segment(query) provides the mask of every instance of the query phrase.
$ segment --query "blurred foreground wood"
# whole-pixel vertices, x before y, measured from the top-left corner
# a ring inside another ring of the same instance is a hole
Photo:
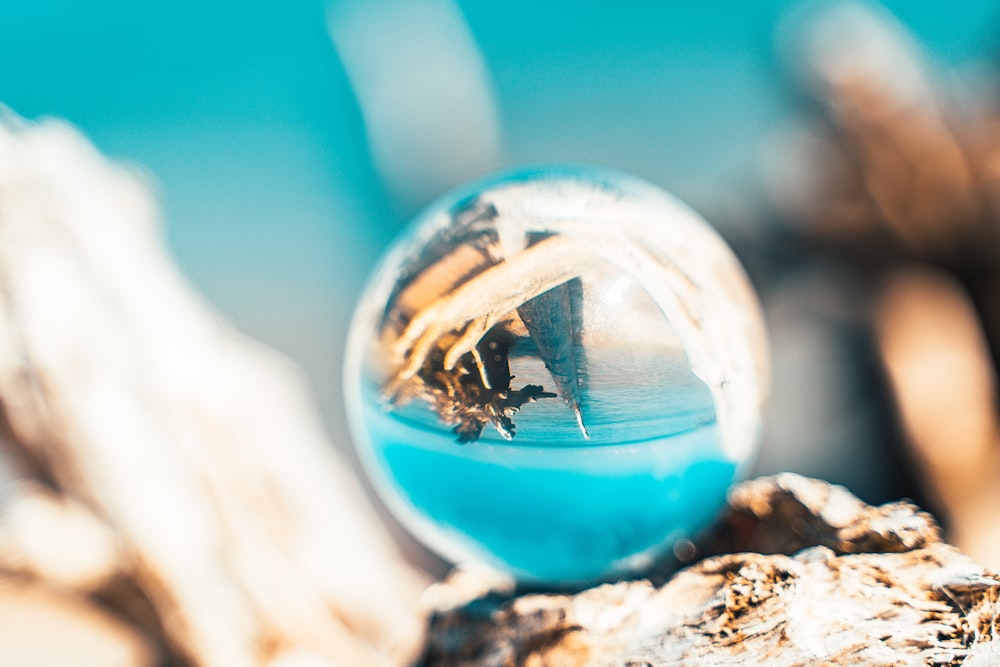
[[[1000,429],[996,417],[997,394],[992,364],[982,329],[969,298],[954,279],[939,271],[915,270],[899,271],[884,289],[879,302],[876,321],[880,351],[896,399],[901,420],[927,488],[941,508],[942,518],[949,527],[949,540],[978,561],[994,569],[1000,566]]]
[[[122,632],[131,632],[117,661],[77,651],[72,661],[45,662],[52,640],[68,636],[42,621],[33,628],[43,652],[29,659],[0,654],[3,666],[187,664],[208,667],[407,664],[420,640],[417,598],[422,586],[381,531],[355,480],[323,433],[298,371],[281,357],[233,331],[190,289],[170,260],[159,237],[155,206],[139,174],[105,161],[75,130],[56,122],[33,125],[0,116],[0,414],[4,447],[30,482],[16,486],[0,520],[0,580],[17,583],[16,594],[31,597],[86,624],[114,614]],[[0,587],[0,625],[11,628],[3,613],[13,588]]]
[[[428,591],[427,601],[434,610],[425,665],[475,667],[521,665],[629,666],[634,667],[735,664],[786,665],[1000,665],[1000,643],[995,642],[1000,581],[941,540],[934,519],[905,502],[871,508],[841,488],[789,474],[744,483],[731,494],[730,511],[710,551],[718,552],[657,585],[647,580],[613,583],[566,595],[518,592],[511,582],[461,568]]]

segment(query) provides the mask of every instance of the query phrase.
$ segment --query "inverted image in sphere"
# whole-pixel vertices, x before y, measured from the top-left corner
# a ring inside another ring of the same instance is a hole
[[[643,569],[680,540],[693,537],[713,521],[732,482],[744,472],[758,445],[761,404],[766,387],[766,355],[760,307],[738,262],[719,236],[692,211],[652,185],[615,172],[581,167],[548,167],[506,173],[446,197],[423,212],[385,255],[359,304],[349,337],[345,381],[351,427],[362,459],[379,492],[406,527],[449,560],[478,559],[529,581],[574,582]]]

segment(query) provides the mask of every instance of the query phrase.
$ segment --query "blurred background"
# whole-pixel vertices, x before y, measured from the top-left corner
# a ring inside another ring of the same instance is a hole
[[[894,407],[894,376],[886,376],[873,308],[872,277],[893,253],[870,256],[819,232],[825,223],[801,214],[801,202],[823,201],[832,188],[818,187],[861,167],[823,151],[853,126],[837,113],[845,107],[801,40],[803,14],[833,6],[785,1],[680,3],[617,2],[490,3],[412,0],[261,2],[254,0],[180,0],[170,3],[36,1],[4,4],[0,16],[0,102],[29,120],[56,115],[78,126],[105,153],[145,172],[163,201],[165,238],[187,275],[239,328],[287,353],[305,367],[334,440],[349,453],[340,389],[343,344],[354,301],[380,252],[415,212],[449,188],[493,170],[533,162],[583,162],[621,169],[658,184],[691,204],[725,235],[743,258],[766,306],[774,351],[774,389],[758,472],[791,470],[841,483],[871,503],[909,495],[933,506],[940,500],[922,481]],[[915,3],[900,0],[864,6],[885,39],[925,65],[928,78],[990,100],[1000,27],[1000,7],[995,2]],[[839,39],[860,53],[869,34],[841,27],[822,63],[837,60]],[[886,80],[910,80],[906,63],[890,64]],[[810,158],[823,168],[797,168]]]

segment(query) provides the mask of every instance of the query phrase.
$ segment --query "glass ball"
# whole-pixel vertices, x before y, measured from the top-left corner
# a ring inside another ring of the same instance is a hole
[[[419,215],[388,251],[371,278],[355,314],[348,340],[345,386],[351,428],[360,457],[379,494],[405,527],[439,554],[456,562],[475,558],[530,582],[568,583],[639,571],[712,524],[723,505],[729,486],[745,472],[757,449],[767,376],[765,336],[759,304],[740,265],[724,242],[697,214],[655,186],[616,172],[580,167],[548,167],[505,173],[444,197]]]

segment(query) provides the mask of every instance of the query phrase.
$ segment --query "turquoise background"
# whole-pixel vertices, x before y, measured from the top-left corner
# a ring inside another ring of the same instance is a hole
[[[150,171],[163,204],[166,239],[192,281],[243,329],[289,353],[306,367],[338,442],[346,441],[340,404],[340,362],[349,313],[364,278],[383,246],[418,207],[441,193],[401,200],[381,181],[373,165],[357,100],[327,31],[328,6],[319,1],[183,0],[167,3],[47,0],[0,3],[0,101],[27,118],[62,116],[82,129],[104,152]],[[496,167],[539,161],[590,162],[624,170],[666,187],[699,208],[719,190],[750,185],[761,141],[793,111],[796,98],[775,48],[776,26],[798,3],[783,1],[678,3],[620,2],[517,2],[458,2],[485,61],[497,103],[502,140]],[[993,55],[1000,32],[1000,6],[988,0],[941,3],[896,1],[885,4],[946,65]]]

